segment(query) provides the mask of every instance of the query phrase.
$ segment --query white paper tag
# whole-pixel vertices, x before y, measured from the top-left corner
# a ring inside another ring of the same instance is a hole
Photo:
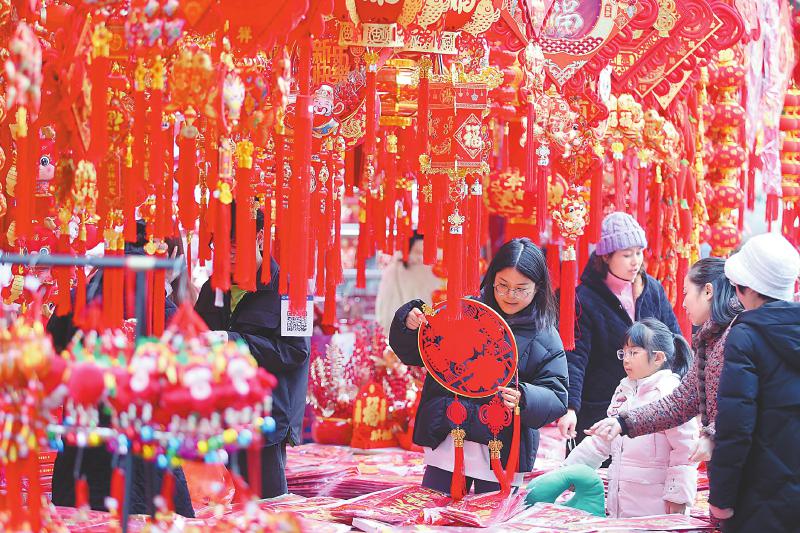
[[[288,296],[284,295],[281,298],[281,336],[294,337],[308,337],[312,336],[313,330],[313,319],[314,315],[313,296],[309,296],[307,299],[305,314],[298,316],[289,313],[289,301]]]

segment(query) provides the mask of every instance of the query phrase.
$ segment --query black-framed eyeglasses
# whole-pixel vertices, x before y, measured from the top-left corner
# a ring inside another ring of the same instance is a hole
[[[513,289],[504,284],[495,284],[494,287],[495,291],[501,296],[511,296],[518,299],[524,298],[528,296],[533,292],[534,288],[517,288]]]

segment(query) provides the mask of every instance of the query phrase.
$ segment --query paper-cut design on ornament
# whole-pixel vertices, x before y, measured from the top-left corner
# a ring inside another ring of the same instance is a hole
[[[463,298],[461,302],[464,317],[454,320],[449,313],[441,312],[447,308],[447,302],[437,305],[425,324],[419,329],[419,347],[424,364],[433,378],[448,390],[463,396],[476,398],[489,396],[510,382],[517,369],[518,356],[516,343],[508,325],[499,314],[483,303]]]

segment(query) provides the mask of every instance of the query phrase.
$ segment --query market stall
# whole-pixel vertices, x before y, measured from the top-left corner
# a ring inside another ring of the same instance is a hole
[[[775,228],[800,250],[800,92],[795,64],[800,12],[795,2],[743,0],[291,0],[0,0],[0,286],[0,529],[11,531],[469,531],[479,528],[508,531],[711,530],[702,466],[697,503],[688,515],[613,520],[554,503],[526,503],[526,487],[511,487],[519,465],[501,459],[500,433],[509,432],[514,457],[519,454],[520,411],[502,405],[498,390],[520,388],[517,345],[503,316],[471,298],[479,295],[488,263],[506,240],[525,236],[543,250],[558,299],[558,331],[566,351],[576,347],[575,288],[600,236],[603,217],[614,211],[630,212],[647,233],[647,271],[659,281],[687,339],[693,328],[681,304],[688,267],[703,255],[730,256],[748,235]],[[501,491],[485,495],[422,488],[423,450],[413,442],[414,421],[427,374],[455,398],[443,414],[451,422],[456,464],[463,463],[463,398],[487,398],[479,418],[494,436],[486,443]],[[308,365],[305,432],[285,453],[287,496],[260,498],[262,450],[281,421],[281,372]],[[389,267],[398,280],[423,280],[412,297],[426,303],[419,341],[422,366],[403,365],[391,349],[375,303],[386,300]],[[248,336],[268,330],[283,339],[309,339],[305,361],[266,365]],[[553,425],[542,428],[538,457],[525,482],[559,468],[566,445]],[[54,460],[74,453],[74,507],[52,506]],[[79,473],[99,449],[109,463],[106,495]],[[275,309],[257,317],[235,312],[243,297],[269,288]],[[251,327],[244,334],[210,331],[207,315],[221,309]],[[176,484],[187,487],[194,519],[176,513]],[[201,292],[210,309],[194,310]],[[140,498],[145,512],[129,512]]]

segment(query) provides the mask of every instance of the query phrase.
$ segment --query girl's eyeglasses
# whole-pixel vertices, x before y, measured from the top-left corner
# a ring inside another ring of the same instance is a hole
[[[497,284],[493,286],[495,290],[500,296],[505,296],[509,295],[515,298],[520,299],[529,296],[533,290],[532,288],[519,288],[513,289],[503,284]]]
[[[620,349],[621,350],[617,350],[616,355],[617,353],[617,358],[622,361],[623,360],[627,358],[630,359],[634,357],[635,357],[638,352],[634,351],[628,351]]]

